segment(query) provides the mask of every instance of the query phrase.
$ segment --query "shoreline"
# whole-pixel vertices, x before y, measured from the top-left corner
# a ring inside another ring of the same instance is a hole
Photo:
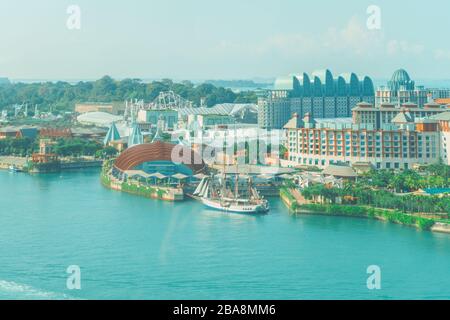
[[[104,161],[95,159],[89,160],[77,160],[61,161],[57,163],[33,164],[29,165],[27,157],[4,156],[0,156],[0,170],[9,171],[11,166],[15,167],[21,172],[32,174],[41,174],[58,172],[78,169],[101,168]]]
[[[371,219],[381,221],[388,222],[415,228],[419,230],[450,234],[450,224],[439,221],[434,218],[425,218],[421,216],[406,213],[394,210],[353,205],[327,204],[300,204],[289,192],[285,187],[280,190],[280,197],[283,202],[291,213],[298,215],[312,215],[334,217],[340,217],[364,219]]]
[[[102,186],[110,190],[122,192],[130,194],[155,200],[159,200],[171,202],[179,202],[185,200],[184,191],[178,188],[172,188],[156,186],[140,186],[132,183],[118,182],[111,181],[110,177],[103,172],[101,172],[100,177],[100,182]]]

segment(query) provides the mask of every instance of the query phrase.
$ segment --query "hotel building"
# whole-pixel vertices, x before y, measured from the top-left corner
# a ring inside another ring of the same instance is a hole
[[[377,107],[367,103],[359,103],[352,111],[352,116],[354,124],[372,124],[374,127],[379,128],[391,123],[394,118],[400,113],[404,113],[406,112],[411,115],[412,119],[432,116],[446,111],[447,108],[435,103],[426,103],[423,108],[420,108],[414,103],[407,102],[398,107],[394,104],[384,103]]]
[[[258,123],[259,127],[269,129],[280,129],[289,120],[293,113],[297,113],[301,117],[307,113],[318,119],[322,118],[351,117],[351,109],[359,102],[375,103],[375,94],[372,80],[367,76],[359,78],[355,73],[343,74],[335,78],[329,70],[318,71],[313,72],[311,76],[305,73],[298,75],[292,75],[285,77],[281,77],[276,80],[273,90],[269,91],[266,96],[260,97],[258,101],[259,108],[258,113]]]
[[[419,111],[416,106],[405,107],[387,111],[382,108],[368,107],[367,113],[359,113],[358,107],[354,111],[353,118],[323,119],[314,119],[310,114],[306,114],[302,119],[296,114],[284,127],[286,131],[286,142],[289,164],[293,166],[300,165],[307,165],[325,168],[334,164],[343,164],[352,165],[365,163],[379,169],[407,169],[419,164],[427,164],[438,163],[441,159],[445,163],[450,163],[448,156],[450,156],[450,113],[443,108],[430,108],[434,111],[423,110]]]

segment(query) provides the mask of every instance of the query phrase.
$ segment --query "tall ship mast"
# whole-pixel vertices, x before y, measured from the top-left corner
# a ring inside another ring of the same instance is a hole
[[[203,202],[204,206],[222,211],[228,212],[254,214],[265,213],[269,211],[269,205],[267,200],[260,196],[257,190],[253,187],[252,180],[249,176],[247,179],[247,192],[239,193],[240,174],[238,170],[237,161],[236,159],[236,170],[234,179],[234,187],[230,181],[229,187],[227,183],[228,182],[225,164],[225,149],[224,152],[223,171],[221,177],[213,175],[203,178],[192,195]]]
[[[252,214],[265,213],[269,211],[269,205],[267,200],[260,196],[257,190],[252,185],[251,177],[247,179],[248,187],[248,193],[240,195],[233,191],[233,186],[227,187],[227,179],[218,179],[213,175],[208,177],[203,178],[193,194],[197,198],[207,207],[227,212],[243,213]],[[238,190],[239,177],[236,176],[234,190]]]

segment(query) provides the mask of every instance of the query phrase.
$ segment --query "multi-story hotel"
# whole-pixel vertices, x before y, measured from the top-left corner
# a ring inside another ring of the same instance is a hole
[[[421,109],[415,103],[406,102],[401,105],[401,107],[397,107],[397,105],[386,103],[384,103],[377,107],[367,103],[359,103],[352,111],[352,116],[354,124],[371,124],[376,128],[380,128],[387,124],[390,124],[395,117],[400,113],[404,113],[406,112],[411,116],[413,120],[417,118],[422,118],[432,116],[448,110],[439,104],[433,103],[427,103]]]
[[[375,99],[374,87],[371,79],[367,76],[360,78],[355,73],[343,74],[335,78],[329,70],[318,71],[313,72],[311,78],[307,73],[278,78],[275,83],[274,89],[268,92],[267,96],[259,98],[258,123],[261,128],[273,128],[280,129],[289,120],[294,112],[301,116],[308,113],[317,119],[323,118],[344,117],[349,117],[351,114],[351,109],[358,103],[363,101],[369,103],[374,103]]]
[[[430,164],[442,161],[449,164],[450,148],[450,112],[445,108],[433,107],[431,111],[425,110],[419,111],[416,105],[385,112],[382,108],[370,107],[372,114],[369,113],[365,116],[358,114],[359,110],[355,110],[353,118],[323,119],[314,119],[309,113],[302,118],[295,114],[285,126],[287,138],[288,160],[291,165],[308,165],[323,168],[333,164],[346,164],[351,165],[365,163],[379,169],[407,169],[418,164]]]

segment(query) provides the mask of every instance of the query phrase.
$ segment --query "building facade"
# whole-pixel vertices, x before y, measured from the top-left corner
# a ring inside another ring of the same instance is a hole
[[[444,147],[443,127],[443,119],[440,123],[436,118],[442,119],[444,114],[450,114],[446,112],[423,118],[413,118],[410,114],[401,112],[393,118],[390,123],[385,123],[378,126],[373,120],[357,123],[351,118],[329,119],[314,119],[308,114],[302,119],[295,115],[285,126],[287,138],[286,145],[289,160],[291,165],[303,165],[316,166],[324,169],[330,165],[342,164],[351,165],[358,163],[366,163],[377,169],[408,169],[419,164],[430,164],[437,163],[445,156],[444,148],[450,153],[450,148]],[[450,143],[450,133],[445,137]]]
[[[204,114],[206,115],[188,115],[188,128],[206,129],[209,128],[218,126],[229,125],[236,123],[235,118],[229,115]]]
[[[104,112],[116,115],[123,115],[125,110],[125,104],[122,102],[115,102],[111,103],[79,103],[75,105],[75,112],[82,114],[92,112]]]
[[[374,127],[379,129],[385,125],[390,124],[397,115],[401,113],[407,113],[412,119],[428,117],[445,112],[449,109],[438,104],[432,103],[427,103],[420,109],[418,105],[408,102],[403,104],[399,107],[393,104],[384,103],[377,107],[371,104],[365,103],[359,103],[352,111],[352,119],[355,124],[372,124]]]
[[[322,118],[349,117],[351,114],[351,109],[359,102],[375,103],[375,94],[372,80],[367,76],[359,78],[355,73],[343,74],[335,78],[329,70],[312,72],[311,76],[305,73],[298,75],[291,75],[287,77],[282,77],[277,79],[273,90],[269,91],[265,97],[261,97],[258,102],[259,107],[258,114],[258,123],[260,127],[269,129],[274,128],[280,129],[289,120],[294,112],[301,117],[308,113],[318,119]]]
[[[163,121],[165,130],[170,129],[174,129],[177,127],[179,114],[177,110],[164,109],[162,110],[148,109],[150,110],[139,110],[137,120],[141,124],[147,124],[151,127],[156,127],[160,121]]]

